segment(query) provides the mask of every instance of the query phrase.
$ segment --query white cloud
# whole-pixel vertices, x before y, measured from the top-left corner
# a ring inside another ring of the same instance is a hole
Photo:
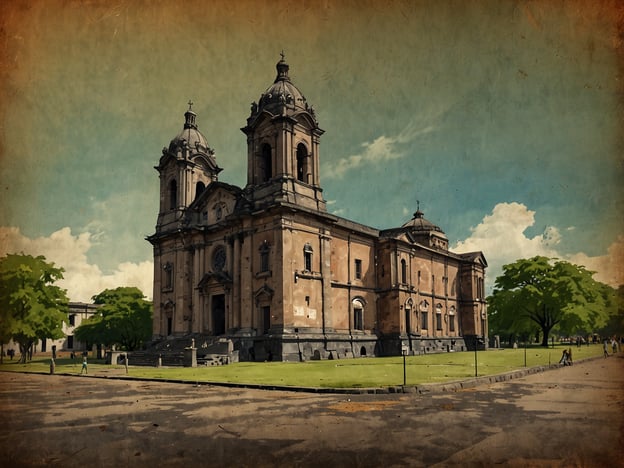
[[[378,137],[371,142],[365,142],[361,144],[362,150],[359,154],[349,156],[340,160],[334,164],[327,164],[324,177],[333,178],[342,178],[347,172],[364,164],[374,164],[404,157],[407,153],[407,149],[402,146],[411,142],[419,136],[432,132],[435,127],[430,125],[422,128],[416,128],[415,124],[410,124],[397,135],[389,137],[384,135]]]
[[[111,274],[103,274],[98,265],[90,264],[87,259],[87,253],[94,244],[94,237],[92,233],[86,232],[73,236],[69,227],[62,228],[49,236],[31,239],[23,235],[17,227],[0,227],[0,257],[4,256],[9,253],[22,253],[36,256],[43,255],[47,261],[64,268],[64,279],[58,282],[59,286],[67,290],[69,299],[73,301],[90,302],[92,297],[105,289],[123,286],[137,286],[150,300],[152,296],[153,274],[153,262],[147,261],[136,263],[126,262],[119,264]]]
[[[605,256],[590,257],[584,253],[566,254],[556,251],[562,237],[558,229],[552,226],[546,227],[543,233],[531,238],[526,236],[525,230],[534,225],[535,212],[528,209],[524,204],[514,203],[498,203],[490,215],[485,216],[480,224],[471,229],[471,236],[455,245],[452,250],[458,253],[482,251],[488,261],[487,284],[490,290],[496,278],[502,273],[502,266],[521,258],[528,258],[538,255],[557,258],[581,265],[596,273],[594,278],[615,287],[624,283],[624,273],[622,268],[624,257],[624,236],[620,236],[609,248]]]
[[[583,265],[588,269],[597,273],[594,276],[595,279],[615,287],[624,284],[624,236],[620,235],[617,240],[610,245],[606,255],[594,257],[590,257],[583,253],[579,253],[569,256],[568,260],[574,263]]]

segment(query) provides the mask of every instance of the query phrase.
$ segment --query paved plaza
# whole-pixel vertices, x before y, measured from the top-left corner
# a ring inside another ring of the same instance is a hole
[[[624,354],[598,359],[517,379],[456,392],[423,394],[345,395],[222,388],[214,386],[100,379],[91,377],[0,373],[0,405],[4,422],[0,430],[0,458],[2,466],[117,467],[151,466],[327,467],[458,466],[614,467],[624,465]]]

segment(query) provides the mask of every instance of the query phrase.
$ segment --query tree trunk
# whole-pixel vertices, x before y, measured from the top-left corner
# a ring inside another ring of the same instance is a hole
[[[544,325],[541,326],[542,330],[542,339],[541,346],[544,347],[549,347],[548,340],[549,333],[552,328]]]
[[[27,350],[23,344],[21,343],[17,343],[19,344],[20,354],[20,358],[19,363],[24,364],[26,363],[27,354]]]

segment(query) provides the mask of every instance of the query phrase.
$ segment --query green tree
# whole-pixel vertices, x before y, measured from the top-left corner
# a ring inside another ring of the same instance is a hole
[[[82,323],[74,332],[78,340],[89,343],[99,343],[108,347],[116,345],[125,350],[132,351],[140,348],[145,340],[150,338],[152,330],[152,305],[137,287],[119,287],[115,289],[107,289],[93,297],[94,304],[100,304],[95,315]]]
[[[511,264],[503,265],[503,274],[496,279],[494,291],[488,300],[490,310],[496,325],[513,332],[528,331],[537,324],[541,332],[543,346],[548,346],[548,336],[555,326],[568,331],[595,330],[605,325],[612,311],[609,301],[609,287],[593,279],[593,273],[578,265],[541,256],[537,256],[529,259],[521,259]]]
[[[24,363],[32,351],[32,346],[39,340],[62,338],[64,336],[62,328],[63,322],[67,322],[68,306],[66,291],[53,284],[63,278],[63,269],[55,267],[53,263],[47,263],[44,257],[19,254],[10,254],[0,259],[0,339],[4,341],[12,338],[20,347],[20,361]]]
[[[603,328],[599,330],[602,336],[620,336],[624,335],[624,285],[620,285],[617,289],[612,289],[612,294],[609,295],[609,302],[612,312],[607,323]]]

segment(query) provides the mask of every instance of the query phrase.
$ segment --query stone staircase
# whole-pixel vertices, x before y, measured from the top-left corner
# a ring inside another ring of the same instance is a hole
[[[168,338],[148,344],[146,349],[129,353],[129,364],[139,366],[157,366],[160,358],[160,366],[184,367],[184,349],[191,347],[196,347],[197,364],[208,366],[229,364],[238,361],[238,352],[233,350],[233,346],[230,340],[212,336],[194,334],[182,337]]]

